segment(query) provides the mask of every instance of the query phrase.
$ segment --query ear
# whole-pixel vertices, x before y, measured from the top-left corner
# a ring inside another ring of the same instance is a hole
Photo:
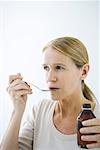
[[[81,73],[81,80],[84,80],[86,77],[88,73],[90,68],[89,64],[85,64],[82,68]]]

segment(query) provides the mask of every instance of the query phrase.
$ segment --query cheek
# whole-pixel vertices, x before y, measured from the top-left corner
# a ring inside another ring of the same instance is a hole
[[[73,75],[75,74],[71,75],[70,75],[68,79],[67,77],[64,83],[65,87],[65,89],[70,90],[76,88],[80,86],[81,81],[78,75]]]

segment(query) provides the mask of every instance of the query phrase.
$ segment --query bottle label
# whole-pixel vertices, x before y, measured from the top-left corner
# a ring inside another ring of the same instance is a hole
[[[81,130],[79,129],[83,127],[83,126],[80,120],[78,120],[78,122],[77,129],[78,127],[77,132],[77,143],[80,148],[84,148],[87,149],[86,144],[86,142],[81,140],[81,135],[82,135],[79,130]]]

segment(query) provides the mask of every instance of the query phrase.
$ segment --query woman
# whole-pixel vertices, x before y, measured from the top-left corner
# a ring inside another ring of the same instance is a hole
[[[100,148],[100,106],[96,103],[94,94],[91,91],[87,86],[84,81],[88,73],[89,69],[89,63],[87,51],[85,47],[82,42],[75,38],[71,37],[62,37],[57,39],[53,40],[46,45],[43,50],[43,67],[45,71],[46,80],[48,87],[50,90],[52,100],[42,100],[37,106],[33,106],[32,112],[27,119],[19,134],[19,131],[22,118],[25,108],[28,94],[32,94],[31,87],[27,83],[23,81],[21,74],[10,76],[9,81],[9,85],[7,89],[13,102],[14,108],[9,126],[1,145],[1,150],[19,150],[17,149],[26,150],[67,150],[65,149],[73,150],[77,150],[82,149],[77,146],[77,139],[76,135],[77,129],[76,121],[78,116],[81,111],[81,105],[85,103],[91,104],[94,113],[96,117],[95,119],[90,119],[83,122],[84,128],[81,128],[80,133],[96,133],[93,135],[85,135],[80,138],[85,141],[95,141],[95,143],[89,144],[88,143],[87,148],[93,149]]]

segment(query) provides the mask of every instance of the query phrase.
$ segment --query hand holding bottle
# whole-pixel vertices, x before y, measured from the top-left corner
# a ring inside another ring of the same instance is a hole
[[[79,147],[84,148],[100,148],[100,119],[97,119],[91,109],[91,105],[89,104],[83,104],[82,107],[82,111],[79,115],[77,119],[78,123],[77,121],[77,142]]]
[[[96,141],[90,144],[87,144],[87,148],[100,148],[100,119],[94,118],[95,119],[90,119],[82,122],[82,123],[84,127],[80,129],[81,134],[86,134],[86,135],[82,135],[81,138],[83,141]],[[87,135],[88,133],[90,135]]]

